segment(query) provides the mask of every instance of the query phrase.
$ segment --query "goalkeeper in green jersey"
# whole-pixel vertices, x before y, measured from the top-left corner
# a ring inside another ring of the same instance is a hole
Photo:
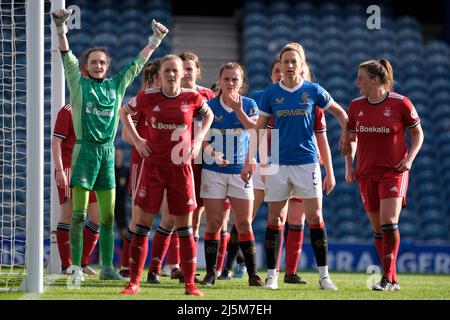
[[[126,89],[140,72],[151,55],[168,32],[167,28],[153,19],[152,23],[153,35],[149,38],[149,42],[139,54],[117,74],[110,78],[105,78],[107,72],[110,65],[110,57],[105,48],[92,48],[87,51],[86,60],[87,78],[83,78],[78,67],[79,63],[77,59],[70,50],[66,34],[68,30],[66,24],[73,10],[60,9],[51,13],[57,31],[64,69],[72,104],[74,129],[77,140],[72,153],[72,174],[70,184],[73,189],[73,213],[70,228],[70,239],[72,260],[74,273],[68,281],[74,281],[76,285],[84,281],[81,266],[81,258],[83,246],[83,227],[86,216],[90,190],[95,190],[97,196],[100,212],[100,231],[99,239],[102,268],[100,275],[100,280],[119,280],[123,279],[113,267],[114,239],[113,227],[115,202],[114,140],[119,120],[118,110],[121,105]]]

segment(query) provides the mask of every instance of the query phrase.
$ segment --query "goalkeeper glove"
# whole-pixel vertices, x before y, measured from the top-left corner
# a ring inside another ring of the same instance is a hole
[[[169,31],[168,30],[165,26],[153,19],[152,21],[152,25],[153,35],[149,37],[149,45],[153,48],[157,48],[160,44],[162,39],[166,36]]]
[[[56,27],[56,29],[58,36],[62,36],[68,32],[68,29],[66,23],[69,18],[72,14],[73,13],[73,9],[69,9],[69,10],[65,9],[62,9],[52,12],[52,15],[53,21]]]

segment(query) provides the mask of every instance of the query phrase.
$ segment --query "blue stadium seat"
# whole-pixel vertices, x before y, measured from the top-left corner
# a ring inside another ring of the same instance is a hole
[[[245,65],[249,65],[252,63],[260,62],[263,63],[267,63],[269,67],[271,62],[271,57],[266,51],[260,50],[253,50],[255,51],[246,52],[246,53],[244,57],[244,63]]]
[[[343,21],[343,17],[339,15],[328,15],[320,17],[319,21],[322,28],[325,28],[329,26],[333,26],[338,28],[342,30],[344,29]]]
[[[278,1],[274,2],[271,2],[268,9],[271,14],[283,14],[287,15],[290,14],[292,9],[290,3],[287,1]]]
[[[119,32],[120,30],[120,26],[117,22],[109,21],[102,21],[95,25],[95,33],[110,32]]]
[[[427,73],[429,77],[429,79],[433,79],[440,78],[450,80],[450,67],[441,65],[436,65],[438,66],[432,66],[428,68],[427,69]]]
[[[375,43],[376,45],[378,41],[386,41],[391,43],[391,46],[395,39],[395,31],[382,27],[381,29],[377,29],[373,30],[373,40],[375,40]]]
[[[427,56],[426,63],[427,67],[440,66],[450,67],[450,60],[448,56],[447,55],[439,54],[435,54]]]
[[[247,27],[243,32],[243,37],[244,41],[250,40],[251,38],[255,37],[268,38],[268,32],[266,28],[260,25],[254,25]]]
[[[303,39],[311,39],[315,41],[317,41],[317,36],[316,29],[308,25],[303,25],[301,26],[297,26],[295,36],[300,42],[303,41],[305,40]]]
[[[122,12],[121,11],[120,18],[122,22],[124,22],[135,21],[143,23],[148,22],[144,13],[141,11],[135,8],[131,8],[133,9],[127,9]],[[156,16],[155,19],[157,19]]]
[[[428,57],[428,55],[439,54],[448,55],[450,52],[449,47],[445,42],[441,41],[434,40],[425,44],[425,53]]]
[[[407,79],[405,83],[402,86],[402,90],[407,94],[417,91],[421,91],[425,88],[427,87],[427,82],[421,78],[409,78],[411,79]]]
[[[326,2],[319,5],[319,12],[318,12],[320,16],[332,15],[341,16],[343,15],[343,10],[341,6],[335,3],[331,2]]]
[[[331,215],[332,215],[332,220],[333,220],[336,225],[345,221],[359,221],[361,217],[364,217],[364,213],[357,210],[354,205],[350,205],[352,206],[339,207],[335,207]]]
[[[419,208],[420,212],[425,212],[430,209],[434,209],[442,211],[445,207],[442,198],[438,192],[439,192],[439,187],[440,186],[436,185],[434,186],[435,194],[428,194],[424,196],[420,195],[419,200]]]
[[[364,12],[364,15],[356,14],[352,14],[347,17],[345,21],[345,25],[347,30],[354,29],[354,28],[361,29],[367,29],[367,24],[366,26],[367,18]]]
[[[264,13],[267,9],[266,5],[265,5],[264,1],[252,0],[254,1],[247,1],[244,3],[243,12],[244,10],[244,15],[256,12]]]
[[[367,7],[364,6],[360,3],[354,2],[350,2],[352,3],[348,3],[345,7],[345,12],[348,16],[355,15],[363,16],[366,15],[366,11]]]
[[[400,42],[401,41],[409,40],[419,42],[423,41],[422,40],[422,36],[420,32],[418,31],[413,30],[409,29],[401,29],[403,30],[398,30],[396,33],[396,41]]]
[[[403,226],[403,223],[409,223],[416,224],[416,226],[419,222],[419,217],[414,210],[410,209],[406,208],[402,209],[400,214],[399,223],[400,227]]]
[[[97,46],[103,46],[107,48],[114,54],[114,49],[120,45],[119,39],[117,35],[115,33],[109,32],[100,32],[96,34],[93,39],[93,43]]]
[[[273,39],[281,37],[285,37],[289,38],[292,33],[292,28],[289,27],[285,25],[275,25],[277,26],[273,26],[270,31],[270,38]]]
[[[351,27],[347,29],[346,35],[348,40],[348,45],[351,46],[355,41],[359,41],[365,43],[369,42],[369,33],[364,29],[357,27]]]
[[[448,226],[440,224],[427,224],[424,228],[423,230],[424,240],[448,240],[448,236],[449,234],[448,230]]]
[[[296,16],[304,14],[314,15],[317,13],[317,9],[312,2],[296,2],[294,5],[293,10],[294,16]]]
[[[340,64],[345,66],[346,64],[347,58],[346,54],[342,51],[343,46],[340,42],[330,41],[326,43],[326,48],[324,45],[324,53],[322,58],[323,60],[323,65],[326,66],[334,64]]]
[[[257,12],[254,12],[243,17],[243,24],[244,30],[254,25],[260,26],[264,28],[266,28],[268,18],[266,14]]]
[[[332,26],[328,26],[322,30],[322,39],[326,40],[324,41],[334,40],[343,41],[345,35],[343,34],[342,29],[343,28],[340,28]]]
[[[120,16],[120,14],[115,10],[110,7],[106,7],[96,13],[96,17],[97,21],[109,21],[115,23],[119,20]]]
[[[170,14],[171,8],[171,1],[161,0],[153,0],[148,2],[148,9],[149,11],[158,10],[162,10],[167,11],[168,14]],[[138,7],[142,5],[142,1],[138,0],[135,0],[139,2],[139,5],[133,6],[130,5],[131,9],[133,7]],[[129,2],[128,0],[124,2]]]
[[[417,240],[420,236],[420,234],[418,226],[416,223],[404,222],[400,222],[399,227],[400,232],[402,241],[406,239],[411,240]],[[401,215],[400,218],[401,220]]]
[[[419,22],[415,17],[411,16],[401,16],[396,19],[396,27],[397,31],[400,31],[405,29],[409,29],[413,30],[417,32],[421,32],[421,26]]]
[[[420,214],[421,225],[424,226],[428,224],[432,224],[434,223],[444,225],[446,225],[447,221],[447,217],[444,211],[442,210],[438,210],[433,208],[429,208],[422,212]]]
[[[316,18],[314,14],[303,13],[298,15],[294,15],[294,20],[295,28],[298,29],[306,26],[310,26],[311,28],[316,29],[317,28],[319,23]]]
[[[433,98],[432,105],[436,106],[444,104],[447,104],[450,100],[450,92],[446,91],[444,91],[437,93]]]
[[[361,236],[361,227],[359,223],[349,222],[351,221],[347,221],[345,222],[339,223],[335,228],[335,236],[340,239],[348,239],[349,237],[360,238]]]

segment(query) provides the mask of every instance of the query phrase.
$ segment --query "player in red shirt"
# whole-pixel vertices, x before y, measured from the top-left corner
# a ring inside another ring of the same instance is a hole
[[[124,277],[129,277],[129,249],[136,223],[135,218],[136,205],[132,202],[132,216],[123,240],[123,245],[122,249],[120,274]],[[161,84],[158,74],[160,63],[160,59],[156,59],[153,61],[148,62],[144,69],[140,91],[142,91],[148,88],[159,88]],[[139,153],[134,146],[131,147],[130,168],[129,191],[132,200],[134,199],[139,176],[141,172],[143,160]],[[140,112],[136,112],[132,117],[133,122],[139,135],[144,138],[146,137],[148,122],[144,113]],[[126,142],[133,144],[127,134],[126,130],[122,130],[122,139]],[[128,103],[133,104],[136,98],[135,96]]]
[[[152,244],[152,254],[151,265],[148,271],[148,278],[146,282],[156,284],[160,283],[159,277],[161,273],[162,262],[167,252],[166,265],[162,271],[163,275],[171,276],[172,279],[179,279],[182,283],[184,280],[183,275],[180,269],[179,241],[177,232],[173,232],[175,224],[175,217],[169,213],[166,197],[165,197],[161,207],[162,219],[160,225],[157,229]],[[207,101],[214,97],[214,93],[209,89],[196,84],[197,79],[200,79],[201,73],[201,67],[199,57],[191,52],[182,52],[179,56],[183,62],[183,76],[181,82],[182,88],[192,89],[198,92]],[[200,224],[200,218],[203,211],[203,201],[200,197],[200,192],[201,164],[192,163],[192,167],[194,176],[195,192],[197,203],[197,207],[193,213],[193,220],[192,224],[195,242],[198,242],[198,228]],[[201,121],[194,121],[194,125],[191,129],[194,130],[194,126],[201,128]]]
[[[73,127],[71,104],[67,104],[61,108],[57,116],[53,133],[52,142],[52,152],[55,168],[55,179],[57,184],[60,207],[60,217],[57,228],[56,235],[62,270],[62,274],[71,274],[70,267],[72,264],[70,249],[69,233],[72,214],[72,191],[69,186],[71,167],[71,162],[72,152],[76,139]],[[88,265],[88,260],[94,249],[99,237],[99,211],[95,192],[91,191],[89,197],[89,201],[88,212],[89,218],[83,230],[83,249],[81,263],[84,273],[88,275],[95,275],[98,273]]]
[[[194,283],[197,257],[196,248],[192,230],[192,213],[196,206],[191,159],[195,158],[200,151],[203,139],[213,120],[213,114],[201,95],[197,91],[181,88],[181,79],[183,75],[183,64],[181,59],[174,55],[168,55],[161,59],[159,74],[162,84],[161,89],[149,89],[139,93],[136,100],[136,105],[129,105],[119,111],[124,130],[127,130],[133,144],[144,159],[144,169],[139,179],[136,195],[134,202],[138,207],[136,211],[136,226],[130,249],[130,281],[122,293],[129,294],[136,294],[140,291],[139,284],[148,250],[148,239],[154,216],[159,212],[163,198],[165,189],[167,189],[168,206],[170,214],[175,215],[177,231],[180,241],[180,259],[185,281],[185,294],[199,296],[203,295]],[[145,113],[149,122],[146,140],[140,137],[132,123],[131,114],[137,111]],[[199,115],[203,115],[202,130],[198,130],[192,140],[192,127],[193,119]]]
[[[353,147],[355,141],[357,148],[357,167],[356,176],[353,169],[353,161],[354,149],[351,156],[346,156],[346,182],[352,182],[357,180],[362,200],[374,233],[376,248],[383,266],[383,273],[381,281],[373,286],[372,290],[399,290],[396,268],[396,262],[400,241],[398,226],[400,211],[406,204],[405,200],[407,191],[409,170],[423,143],[423,133],[417,112],[409,99],[392,91],[394,81],[392,68],[390,62],[384,59],[363,62],[359,66],[356,83],[362,96],[352,101],[350,105],[348,114],[349,118],[348,128]],[[412,136],[409,152],[406,141],[406,128]]]

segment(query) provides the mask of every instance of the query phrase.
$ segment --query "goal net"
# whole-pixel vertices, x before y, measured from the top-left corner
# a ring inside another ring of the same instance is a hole
[[[48,15],[50,8],[50,0],[44,1],[45,20],[45,36],[49,38],[45,42],[44,68],[45,72],[44,85],[45,89],[44,114],[44,163],[41,168],[26,162],[31,159],[27,153],[30,149],[30,140],[26,137],[34,134],[30,128],[30,122],[39,120],[35,118],[30,118],[30,109],[35,105],[31,102],[27,101],[27,97],[30,93],[27,87],[28,64],[30,60],[27,56],[27,47],[33,45],[27,41],[27,25],[30,13],[27,4],[27,0],[0,0],[0,7],[0,290],[16,291],[29,272],[27,262],[30,258],[31,250],[38,250],[43,247],[44,243],[34,243],[31,247],[29,236],[34,234],[36,226],[30,225],[32,220],[27,215],[27,207],[30,203],[30,194],[36,190],[29,190],[35,186],[30,186],[27,179],[40,170],[44,170],[43,188],[44,192],[42,205],[44,217],[43,241],[48,244],[50,237],[50,132],[51,128],[50,105],[50,19]],[[43,212],[33,212],[35,216]],[[46,264],[46,259],[41,263]]]

